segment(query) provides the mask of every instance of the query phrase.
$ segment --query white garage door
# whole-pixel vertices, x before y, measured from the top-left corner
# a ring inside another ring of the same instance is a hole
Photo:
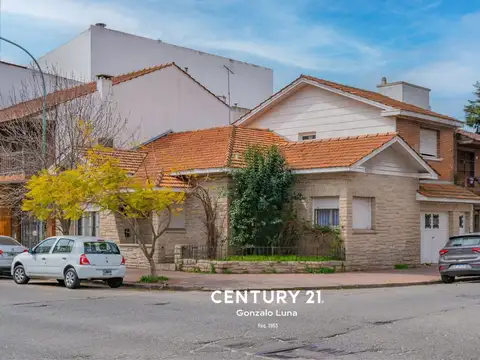
[[[431,213],[421,213],[421,263],[438,263],[439,251],[446,243],[448,239],[448,213],[444,212],[435,212]]]

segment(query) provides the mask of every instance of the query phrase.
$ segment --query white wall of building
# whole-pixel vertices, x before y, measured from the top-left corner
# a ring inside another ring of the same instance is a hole
[[[115,102],[115,107],[122,118],[128,118],[126,135],[135,134],[135,143],[142,143],[153,138],[168,130],[179,131],[194,130],[218,126],[225,126],[229,124],[229,108],[223,103],[174,66],[163,69],[114,86],[113,85],[111,99]]]
[[[316,87],[307,85],[265,113],[245,124],[247,127],[268,128],[293,141],[298,141],[300,133],[316,132],[316,139],[352,136],[369,134],[395,132],[395,119],[382,117],[380,109],[374,107]]]
[[[74,38],[44,55],[37,60],[41,66],[47,69],[54,69],[57,74],[73,79],[84,82],[87,82],[93,80],[91,72],[91,34],[90,30],[86,30],[78,35]]]
[[[81,34],[68,43],[52,51],[41,58],[42,61],[59,66],[64,73],[75,73],[76,77],[84,74],[92,80],[99,74],[117,75],[169,62],[174,62],[182,68],[188,68],[188,72],[197,80],[218,96],[225,96],[228,103],[228,82],[227,71],[223,66],[229,67],[234,73],[230,75],[230,99],[231,105],[237,104],[241,107],[252,108],[272,94],[273,90],[273,71],[270,69],[190,49],[97,26],[91,26],[88,31]]]
[[[37,70],[18,65],[8,63],[0,61],[0,108],[6,107],[43,95],[42,82],[40,74]],[[58,78],[52,75],[44,74],[47,92],[49,93],[61,87],[73,86],[77,83],[74,81]]]
[[[391,83],[383,84],[377,86],[378,92],[384,95],[400,101],[414,105],[426,109],[430,109],[429,98],[430,89],[404,82],[395,82]]]

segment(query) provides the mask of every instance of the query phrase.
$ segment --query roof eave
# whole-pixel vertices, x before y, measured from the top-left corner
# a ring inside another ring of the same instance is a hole
[[[391,109],[393,110],[386,110],[381,112],[381,115],[384,117],[401,116],[418,118],[424,120],[436,122],[440,124],[449,126],[454,127],[460,127],[464,125],[464,123],[458,120],[450,120],[443,118],[438,117],[405,110]]]
[[[416,200],[418,201],[433,202],[438,202],[457,203],[478,204],[480,204],[480,198],[478,199],[457,198],[445,198],[433,197],[429,197],[417,192],[416,196]]]

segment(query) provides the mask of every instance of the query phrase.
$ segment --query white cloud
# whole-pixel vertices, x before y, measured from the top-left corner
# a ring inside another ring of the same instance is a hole
[[[381,50],[327,24],[313,24],[306,22],[296,14],[296,7],[289,3],[265,0],[246,4],[238,1],[223,2],[208,0],[200,2],[188,0],[160,4],[163,9],[147,8],[138,2],[136,8],[125,8],[113,1],[100,3],[86,0],[44,0],[40,1],[14,0],[3,0],[3,12],[31,17],[51,23],[78,28],[84,28],[96,22],[105,22],[110,28],[167,41],[208,51],[216,50],[225,53],[232,53],[247,59],[254,58],[311,71],[352,73],[367,68],[373,68],[384,63]],[[231,4],[250,8],[251,18],[241,20],[227,7]]]

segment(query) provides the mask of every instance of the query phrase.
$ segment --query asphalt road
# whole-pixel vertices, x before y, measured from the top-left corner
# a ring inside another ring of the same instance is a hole
[[[300,294],[295,305],[251,304],[213,304],[210,293],[190,292],[152,292],[124,289],[113,290],[106,287],[83,287],[78,290],[68,290],[52,283],[17,286],[12,280],[0,279],[0,360],[105,359],[209,359],[377,359],[381,360],[420,359],[479,359],[480,307],[480,283],[476,282],[395,288],[327,291],[322,292],[323,304],[306,304],[307,297]],[[240,309],[295,310],[297,317],[238,317],[235,312]],[[278,324],[278,328],[268,328],[269,324]]]

